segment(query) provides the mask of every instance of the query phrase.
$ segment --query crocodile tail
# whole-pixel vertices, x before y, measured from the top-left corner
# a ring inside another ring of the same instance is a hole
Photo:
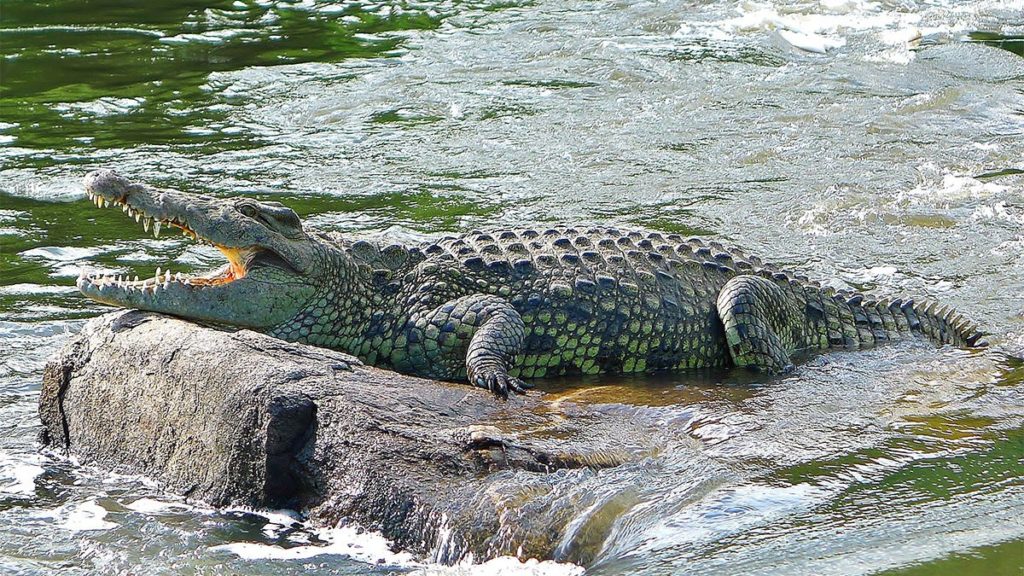
[[[867,348],[914,333],[923,335],[939,345],[948,344],[964,348],[983,347],[989,345],[978,327],[951,308],[931,301],[918,302],[912,299],[875,299],[865,294],[850,292],[836,292],[830,288],[824,288],[811,284],[804,292],[807,304],[808,322],[820,326],[817,332],[821,348]],[[815,347],[814,342],[808,342],[809,347]]]
[[[900,303],[900,307],[907,319],[911,331],[922,334],[938,344],[947,344],[967,348],[980,348],[988,345],[985,335],[975,324],[967,319],[951,307],[941,305],[933,301],[925,301],[918,303],[911,300],[905,300]]]
[[[964,348],[976,348],[988,346],[984,333],[978,329],[977,325],[967,319],[951,307],[929,300],[919,302],[912,299],[885,299],[875,302],[858,302],[868,315],[877,316],[886,324],[896,327],[897,332],[922,334],[938,345],[951,345]],[[884,322],[885,319],[890,319],[891,323]]]

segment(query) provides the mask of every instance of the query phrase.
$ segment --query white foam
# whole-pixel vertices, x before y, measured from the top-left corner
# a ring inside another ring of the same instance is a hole
[[[0,494],[14,494],[30,496],[35,494],[35,479],[44,473],[44,469],[38,465],[42,459],[38,457],[26,457],[14,458],[0,454]]]
[[[0,286],[0,295],[23,295],[46,294],[65,294],[77,292],[75,287],[50,285],[43,285],[28,283],[21,283],[19,284],[13,284],[5,286]]]
[[[899,46],[908,44],[921,38],[923,33],[915,26],[906,26],[882,31],[878,35],[879,40],[886,44]]]
[[[802,33],[785,30],[778,30],[778,35],[784,40],[795,47],[805,51],[821,54],[825,54],[828,50],[844,46],[846,42],[845,38],[836,38],[810,33]]]
[[[85,102],[63,103],[53,106],[55,111],[66,117],[76,117],[82,115],[93,116],[98,118],[130,114],[143,106],[146,100],[140,97],[134,98],[101,97],[95,100]]]
[[[1024,216],[1008,209],[1008,204],[1004,201],[1000,201],[993,204],[978,206],[975,210],[971,217],[971,221],[1004,221],[1019,224],[1024,224]]]
[[[303,523],[303,517],[299,512],[288,509],[279,509],[273,510],[257,509],[246,507],[236,507],[225,508],[224,512],[239,512],[256,515],[267,519],[269,523],[284,526],[290,526]]]
[[[126,508],[143,514],[151,515],[174,514],[185,512],[209,512],[209,510],[204,510],[188,504],[177,502],[165,502],[149,498],[140,498],[130,503],[125,505]]]
[[[301,513],[292,510],[285,509],[273,510],[254,509],[245,507],[233,507],[225,510],[227,512],[242,512],[261,516],[268,521],[261,530],[268,538],[277,538],[286,529],[304,525]]]
[[[163,261],[166,259],[141,250],[116,256],[116,260],[124,262],[138,262],[159,261]]]
[[[289,536],[289,540],[301,545],[286,547],[260,543],[242,542],[214,546],[209,550],[228,552],[247,560],[302,560],[318,556],[329,555],[345,556],[369,564],[395,566],[414,569],[413,574],[465,576],[486,575],[531,576],[575,576],[583,573],[583,568],[577,565],[532,559],[521,561],[514,557],[499,557],[483,563],[474,563],[472,556],[455,566],[420,563],[412,554],[405,552],[393,552],[391,542],[378,532],[364,531],[356,527],[340,527],[295,533]],[[301,514],[291,510],[264,510],[245,508],[229,508],[228,512],[243,512],[264,517],[270,522],[262,531],[272,537],[277,536],[281,528],[302,523]],[[163,503],[142,498],[141,507],[160,510]],[[310,533],[323,542],[309,545]]]
[[[242,29],[221,29],[219,30],[210,30],[203,33],[185,33],[162,38],[159,41],[166,44],[188,44],[192,43],[215,44],[223,44],[235,37],[246,34],[246,30]]]
[[[788,9],[781,11],[777,5],[754,2],[741,2],[737,7],[738,16],[709,23],[685,23],[681,31],[703,30],[707,34],[710,28],[718,28],[719,34],[709,33],[714,38],[740,33],[774,31],[787,42],[801,49],[817,53],[823,53],[846,44],[845,34],[856,31],[886,29],[916,21],[918,15],[881,11],[876,3],[853,0],[824,0],[815,8],[809,4],[804,12],[799,12]]]
[[[898,275],[898,268],[891,266],[879,266],[855,271],[851,275],[851,279],[856,282],[868,282],[889,281]]]
[[[106,530],[115,528],[117,524],[104,520],[108,512],[93,499],[75,504],[68,504],[48,513],[47,516],[57,519],[60,527],[73,532]]]
[[[824,54],[845,45],[851,36],[858,35],[866,41],[857,47],[865,52],[860,56],[868,61],[907,64],[916,57],[911,49],[921,37],[931,35],[953,36],[980,27],[991,12],[1007,12],[1024,4],[1021,0],[985,0],[974,2],[940,1],[913,11],[890,8],[883,3],[867,0],[823,0],[795,3],[748,1],[738,1],[732,16],[710,21],[682,21],[674,37],[703,37],[713,40],[732,40],[739,35],[772,34],[799,49],[815,53]]]
[[[303,545],[286,548],[267,544],[253,543],[232,543],[210,547],[211,551],[225,551],[248,560],[293,560],[306,559],[323,555],[333,555],[346,556],[366,563],[408,567],[419,566],[411,554],[404,552],[392,553],[390,542],[379,533],[361,532],[352,526],[339,528],[316,530],[315,535],[325,542],[319,545]]]
[[[35,258],[58,262],[64,262],[80,260],[98,255],[102,250],[98,248],[66,247],[57,246],[36,247],[22,252],[18,255],[24,258]]]
[[[991,182],[983,182],[969,175],[957,174],[945,171],[937,182],[930,177],[923,183],[910,190],[899,193],[896,197],[897,201],[904,201],[914,204],[939,203],[957,200],[990,198],[1008,192],[1009,187]],[[924,166],[923,172],[928,173],[933,166]]]

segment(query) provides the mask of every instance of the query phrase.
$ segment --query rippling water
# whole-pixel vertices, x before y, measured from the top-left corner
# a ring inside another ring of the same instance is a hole
[[[580,473],[578,492],[546,495],[541,476],[530,481],[541,502],[571,502],[577,515],[561,537],[560,564],[523,564],[504,558],[485,568],[513,573],[587,573],[800,574],[1019,574],[1024,562],[1024,393],[1022,309],[1024,226],[1024,4],[1019,0],[688,2],[481,1],[416,3],[239,1],[85,2],[12,0],[4,3],[0,72],[0,574],[389,572],[470,573],[471,567],[440,568],[388,550],[384,541],[348,528],[314,531],[289,512],[209,510],[162,493],[144,479],[114,476],[37,452],[35,407],[44,360],[103,307],[80,298],[72,284],[82,266],[145,276],[167,262],[184,271],[220,263],[220,256],[183,240],[147,237],[119,213],[91,209],[78,182],[87,170],[107,166],[155,184],[220,195],[244,194],[287,202],[317,228],[412,238],[478,227],[555,221],[613,223],[717,237],[841,287],[931,296],[953,305],[994,332],[992,350],[975,354],[911,341],[863,353],[836,353],[814,358],[793,376],[765,384],[731,373],[547,384],[555,410],[586,402],[608,411],[627,411],[648,426],[657,457],[613,470]]]

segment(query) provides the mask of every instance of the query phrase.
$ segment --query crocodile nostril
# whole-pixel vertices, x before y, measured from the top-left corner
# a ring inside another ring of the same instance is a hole
[[[101,169],[89,173],[85,176],[83,181],[86,192],[92,195],[101,194],[107,197],[107,200],[122,200],[127,194],[127,188],[130,184],[128,180],[112,170],[106,169]]]

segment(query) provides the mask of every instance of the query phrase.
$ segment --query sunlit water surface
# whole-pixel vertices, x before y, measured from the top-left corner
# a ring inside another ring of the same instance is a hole
[[[1024,560],[1024,392],[1022,317],[1024,186],[1024,4],[1019,0],[692,2],[481,1],[416,3],[240,1],[87,2],[10,0],[4,3],[0,95],[0,574],[472,573],[474,569],[433,567],[351,527],[316,531],[287,511],[217,511],[167,495],[144,479],[117,477],[38,452],[35,409],[44,361],[91,317],[108,310],[77,295],[72,282],[82,267],[148,276],[158,264],[185,271],[221,263],[212,251],[171,236],[153,240],[118,212],[94,210],[78,183],[87,170],[106,166],[151,183],[220,195],[243,194],[286,202],[317,228],[414,239],[471,228],[544,222],[605,223],[714,236],[836,286],[933,297],[954,305],[994,333],[992,350],[975,354],[911,341],[863,353],[836,353],[814,358],[790,377],[766,383],[733,373],[549,383],[546,391],[566,410],[583,402],[648,423],[658,456],[616,469],[580,473],[578,492],[545,497],[580,500],[557,565],[500,560],[483,570],[522,574],[592,573],[597,574],[1018,574]]]

